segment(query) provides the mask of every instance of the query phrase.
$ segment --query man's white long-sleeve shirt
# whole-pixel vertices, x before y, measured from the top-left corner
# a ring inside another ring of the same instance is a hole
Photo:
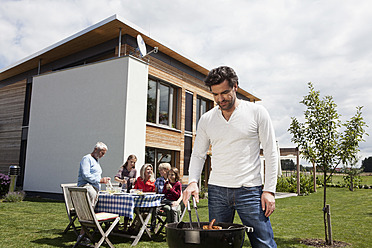
[[[271,120],[267,111],[263,106],[243,100],[239,100],[240,102],[232,114],[228,121],[223,117],[220,107],[215,107],[203,115],[199,120],[197,133],[190,162],[189,173],[189,183],[198,181],[200,176],[210,144],[212,148],[212,153],[211,160],[212,168],[208,184],[225,187],[236,188],[243,186],[250,187],[262,185],[260,153],[260,143],[263,149],[265,158],[265,178],[264,191],[275,192],[278,169],[278,158],[275,135]]]

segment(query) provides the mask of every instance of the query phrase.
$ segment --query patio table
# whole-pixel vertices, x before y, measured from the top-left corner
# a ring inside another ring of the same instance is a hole
[[[149,221],[151,216],[157,207],[161,206],[161,201],[164,195],[162,194],[148,194],[150,193],[136,194],[122,193],[116,194],[100,193],[98,197],[98,201],[95,210],[98,212],[106,212],[113,213],[133,219],[135,212],[139,218],[142,224],[140,231],[137,235],[122,234],[112,233],[116,235],[130,238],[134,238],[132,246],[136,245],[142,236],[145,230],[147,234],[152,239],[151,234],[147,227]],[[148,213],[147,217],[143,220],[141,213]]]

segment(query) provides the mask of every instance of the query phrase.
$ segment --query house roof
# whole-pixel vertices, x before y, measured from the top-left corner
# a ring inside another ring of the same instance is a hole
[[[121,28],[122,35],[127,34],[135,38],[139,34],[142,36],[146,44],[152,47],[158,47],[159,51],[177,60],[199,72],[205,75],[210,71],[186,56],[174,51],[163,43],[154,39],[145,31],[128,21],[115,15],[110,17],[79,32],[48,47],[25,58],[11,65],[0,70],[0,80],[4,80],[11,77],[39,67],[39,61],[41,66],[57,60],[80,51],[119,37],[119,29]],[[260,99],[240,88],[237,92],[255,101],[260,101]]]

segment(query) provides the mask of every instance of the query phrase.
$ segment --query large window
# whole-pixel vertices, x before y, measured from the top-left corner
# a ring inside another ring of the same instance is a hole
[[[160,149],[150,147],[146,147],[145,154],[145,163],[149,163],[153,165],[154,167],[154,173],[158,178],[160,175],[158,171],[158,167],[160,163],[170,163],[172,167],[176,167],[179,168],[179,152],[174,151],[170,150]]]
[[[149,79],[148,88],[147,116],[147,122],[164,125],[174,128],[177,128],[177,88],[158,80],[153,79]]]

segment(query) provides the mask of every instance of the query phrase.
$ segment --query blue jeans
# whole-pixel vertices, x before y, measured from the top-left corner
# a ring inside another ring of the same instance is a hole
[[[254,231],[248,234],[252,247],[257,248],[265,247],[274,248],[277,246],[274,240],[274,235],[269,218],[265,216],[261,206],[262,186],[255,187],[251,187],[229,188],[212,185],[208,185],[208,198],[209,220],[216,219],[216,222],[222,222],[233,223],[236,210],[242,222],[246,226],[253,227]]]

